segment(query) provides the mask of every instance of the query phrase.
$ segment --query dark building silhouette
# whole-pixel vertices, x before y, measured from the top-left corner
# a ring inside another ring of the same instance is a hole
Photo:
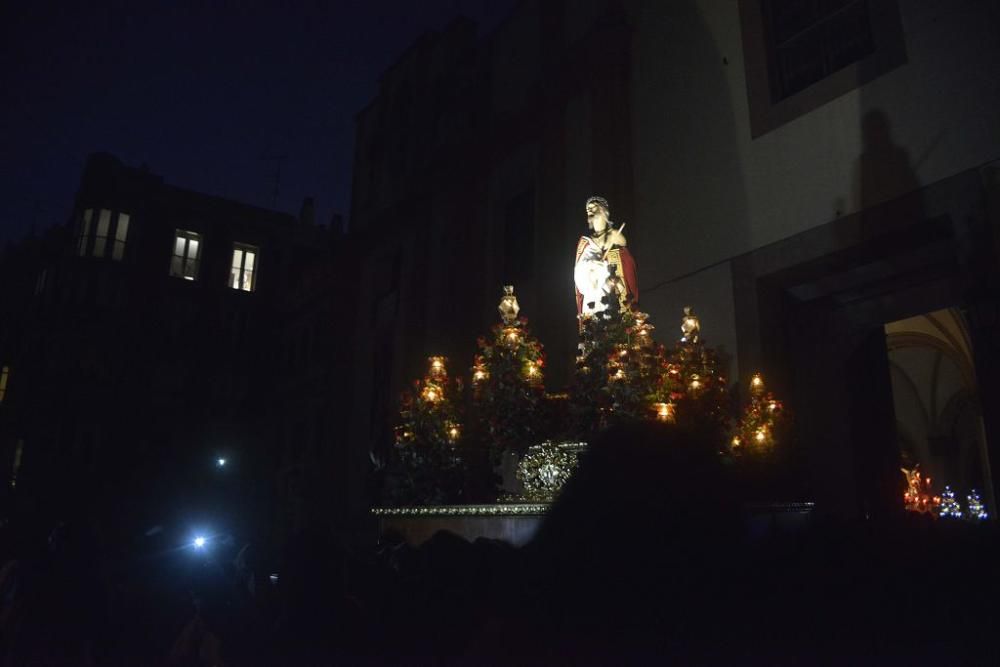
[[[54,521],[98,517],[98,530],[113,548],[133,542],[153,525],[182,539],[196,526],[241,540],[275,538],[319,519],[328,527],[338,521],[338,495],[344,489],[341,436],[336,425],[350,407],[343,379],[350,374],[349,345],[335,335],[343,310],[352,308],[352,293],[342,288],[339,232],[312,224],[308,200],[301,218],[171,186],[145,168],[129,168],[109,154],[95,154],[88,160],[70,219],[64,226],[8,249],[0,263],[4,315],[0,324],[0,361],[6,376],[0,411],[0,455],[3,461],[4,496],[41,530]],[[309,503],[323,505],[321,517]]]

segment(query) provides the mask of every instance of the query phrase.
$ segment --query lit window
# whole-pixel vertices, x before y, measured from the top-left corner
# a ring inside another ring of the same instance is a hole
[[[3,402],[6,392],[7,385],[10,373],[10,370],[8,366],[3,366],[0,370],[0,402]]]
[[[100,209],[93,249],[93,256],[98,257],[104,257],[110,225],[111,217],[111,211],[104,209]]]
[[[256,256],[259,252],[256,247],[235,243],[231,268],[230,287],[244,291],[254,291],[255,287]]]
[[[79,256],[85,256],[86,254],[88,241],[93,213],[93,209],[86,209],[83,214],[80,226],[80,233],[78,239],[78,252]]]
[[[107,209],[99,209],[96,222],[94,222],[93,209],[86,209],[83,214],[80,225],[80,231],[77,241],[77,251],[80,256],[86,256],[88,253],[94,257],[103,258],[107,256],[110,244],[111,258],[116,261],[121,261],[124,255],[130,219],[129,213],[115,213]]]
[[[125,245],[130,217],[128,214],[119,212],[115,232],[113,251],[113,260],[120,261],[124,254]]]
[[[200,259],[201,236],[194,232],[178,230],[176,232],[172,259],[170,269],[170,275],[193,281],[197,279]]]

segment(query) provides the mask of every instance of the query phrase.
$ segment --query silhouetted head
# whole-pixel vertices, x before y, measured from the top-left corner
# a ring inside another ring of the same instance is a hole
[[[724,536],[728,539],[739,518],[739,504],[731,491],[717,445],[709,439],[669,425],[643,423],[612,428],[593,441],[581,458],[579,468],[567,484],[539,534],[538,540],[557,550],[572,549],[573,542],[591,542],[597,534],[610,541],[608,547],[617,548],[614,536],[632,538],[652,528],[671,540],[708,530],[712,535],[708,542]]]

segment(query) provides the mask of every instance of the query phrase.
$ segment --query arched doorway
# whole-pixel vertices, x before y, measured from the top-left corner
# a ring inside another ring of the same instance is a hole
[[[932,478],[934,491],[939,492],[948,484],[962,500],[973,489],[978,490],[995,516],[990,468],[978,388],[976,381],[972,346],[965,320],[958,308],[948,308],[888,323],[885,328],[897,432],[902,463],[907,467],[917,464]]]

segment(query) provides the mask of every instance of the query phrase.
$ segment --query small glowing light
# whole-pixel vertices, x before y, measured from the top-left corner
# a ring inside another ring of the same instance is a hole
[[[751,393],[756,394],[761,394],[764,390],[764,381],[760,373],[755,373],[752,377],[750,384]]]
[[[422,392],[423,399],[432,403],[436,402],[442,398],[442,392],[438,387],[432,384],[427,384]]]
[[[517,327],[513,326],[508,327],[504,328],[503,333],[505,341],[510,344],[516,344],[519,340],[519,331]]]
[[[733,448],[737,448],[741,446],[742,442],[739,436],[734,436],[731,441],[731,445]]]
[[[537,375],[539,371],[537,365],[533,362],[529,362],[527,366],[527,374],[533,377]]]
[[[612,379],[617,380],[622,380],[625,378],[625,374],[623,370],[619,368],[612,376]]]
[[[657,420],[665,422],[673,422],[675,419],[675,406],[673,403],[663,402],[656,402],[653,406],[656,413]]]
[[[193,541],[193,546],[197,549],[201,549],[205,547],[207,541],[205,537],[201,536],[197,536]]]
[[[779,406],[778,402],[776,400],[772,400],[768,402],[768,409],[770,412],[774,412],[778,410]]]
[[[453,426],[448,431],[449,436],[452,441],[457,440],[459,435],[459,431],[457,427]]]
[[[439,377],[445,374],[445,357],[433,356],[429,357],[430,367],[430,374],[434,377]]]
[[[277,584],[279,580],[279,576],[277,573],[273,573],[269,575],[269,579],[271,584]]]
[[[688,388],[690,392],[695,393],[701,389],[703,385],[698,374],[693,374],[689,383]]]
[[[225,458],[221,457],[219,458],[218,458],[216,462],[219,467],[223,467],[226,465],[227,461]]]
[[[487,379],[489,375],[485,361],[482,355],[477,355],[474,360],[473,371],[473,383],[478,383]]]

